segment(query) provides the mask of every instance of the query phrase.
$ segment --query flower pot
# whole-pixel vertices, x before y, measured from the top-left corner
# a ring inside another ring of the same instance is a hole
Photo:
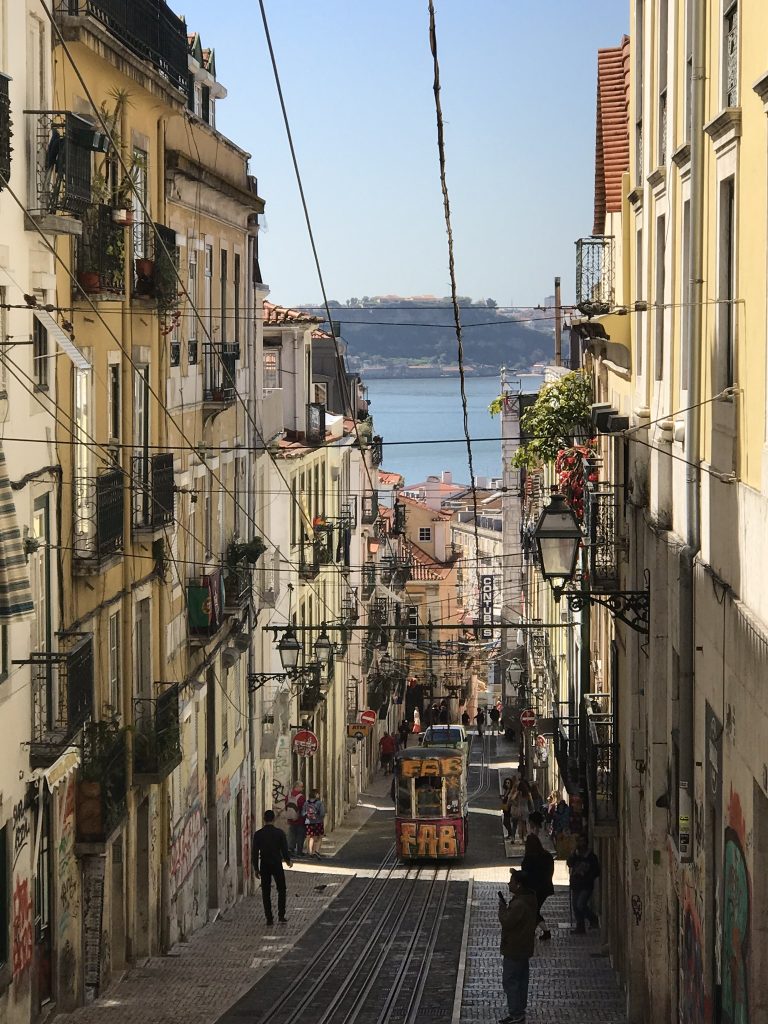
[[[98,294],[101,290],[101,278],[98,271],[83,271],[77,273],[77,279],[80,289],[86,294]]]
[[[135,261],[135,267],[137,276],[141,279],[146,279],[150,280],[153,278],[155,269],[155,262],[153,259],[145,258],[140,258]]]
[[[133,211],[128,209],[118,208],[112,210],[112,219],[115,224],[126,226],[132,226],[135,220]]]

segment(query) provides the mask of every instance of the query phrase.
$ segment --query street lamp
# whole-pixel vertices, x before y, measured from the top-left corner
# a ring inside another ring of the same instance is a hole
[[[562,494],[553,494],[549,505],[541,512],[533,534],[537,547],[541,572],[544,579],[549,581],[552,586],[555,601],[559,602],[565,583],[570,581],[575,577],[577,559],[583,536],[581,528],[575,515]]]
[[[393,665],[392,659],[390,655],[385,653],[379,658],[379,667],[382,673],[387,676],[391,673]]]
[[[286,629],[277,646],[278,651],[283,669],[287,674],[295,673],[301,651],[301,645],[297,639],[293,629],[290,627]]]
[[[322,631],[315,641],[314,648],[315,657],[321,666],[325,666],[329,663],[333,650],[333,645],[325,629],[325,624],[323,624]]]

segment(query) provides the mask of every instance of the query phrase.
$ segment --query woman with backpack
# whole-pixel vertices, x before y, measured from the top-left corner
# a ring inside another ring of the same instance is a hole
[[[303,812],[309,856],[320,857],[320,848],[324,834],[324,820],[326,813],[326,808],[320,796],[319,790],[313,789],[304,804]]]
[[[551,853],[544,849],[538,836],[529,835],[525,842],[525,853],[520,868],[529,879],[530,887],[536,892],[538,916],[537,923],[542,925],[541,940],[551,940],[551,934],[541,913],[542,907],[547,898],[554,893],[553,879],[554,867],[554,859]]]

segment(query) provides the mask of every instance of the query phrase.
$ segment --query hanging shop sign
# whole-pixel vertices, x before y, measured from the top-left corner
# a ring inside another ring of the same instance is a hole
[[[347,734],[348,738],[352,738],[357,741],[362,741],[369,734],[370,726],[362,723],[355,723],[347,725]]]
[[[482,640],[488,640],[493,638],[494,603],[494,579],[493,575],[481,575],[480,580],[480,635]]]
[[[307,729],[301,729],[294,734],[292,741],[292,750],[296,755],[304,757],[310,757],[315,755],[319,746],[317,736],[311,731]]]

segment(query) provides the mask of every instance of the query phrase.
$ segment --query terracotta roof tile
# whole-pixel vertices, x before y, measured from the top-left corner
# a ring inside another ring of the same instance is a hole
[[[620,212],[622,207],[622,176],[629,168],[629,105],[630,41],[628,36],[624,36],[619,47],[598,50],[594,221],[593,234],[604,234],[606,214]]]
[[[305,312],[295,309],[280,306],[269,302],[265,300],[263,305],[264,311],[264,326],[276,326],[294,324],[300,323],[309,325],[322,323],[322,319],[312,316]]]
[[[397,473],[380,470],[378,472],[378,478],[380,483],[385,486],[399,486],[402,482],[403,478],[401,474]]]
[[[434,509],[422,501],[400,494],[397,500],[406,504],[432,513],[433,519],[448,520],[452,518],[454,514],[454,510]]]
[[[411,542],[410,549],[412,568],[412,579],[417,580],[438,581],[446,579],[454,569],[455,561],[444,563],[438,561],[417,545]]]

